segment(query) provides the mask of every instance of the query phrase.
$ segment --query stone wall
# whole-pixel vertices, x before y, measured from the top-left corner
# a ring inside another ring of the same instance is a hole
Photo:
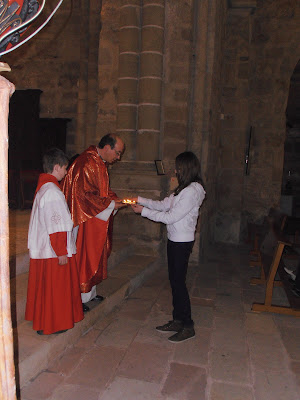
[[[285,113],[289,89],[290,78],[299,59],[300,27],[300,7],[297,1],[273,1],[265,0],[256,2],[256,9],[230,9],[227,17],[222,87],[222,107],[223,119],[220,132],[220,142],[221,166],[218,179],[218,215],[216,223],[215,239],[230,242],[237,242],[244,237],[247,220],[260,221],[272,205],[279,206],[282,176],[285,134]],[[252,126],[249,166],[249,175],[245,175],[245,153],[248,140],[247,134]]]
[[[68,128],[68,151],[71,155],[81,151],[91,144],[97,144],[100,137],[108,132],[118,132],[126,141],[126,151],[121,162],[111,169],[112,185],[117,192],[130,195],[140,191],[149,197],[160,198],[170,192],[170,179],[174,174],[174,159],[178,153],[190,148],[200,158],[207,198],[201,209],[201,221],[198,228],[195,260],[199,257],[203,248],[212,240],[238,243],[243,236],[247,219],[258,221],[267,213],[270,206],[279,204],[282,176],[285,133],[285,114],[290,78],[299,59],[300,27],[300,4],[295,0],[221,0],[113,0],[82,0],[70,2],[65,1],[51,23],[27,44],[2,59],[12,66],[12,72],[5,75],[20,89],[42,89],[40,117],[73,119]],[[116,225],[121,235],[126,228],[128,235],[133,233],[147,242],[147,228],[150,240],[158,243],[163,237],[161,229],[152,228],[152,223],[122,211]],[[250,126],[252,130],[249,164],[249,174],[245,175],[245,156]],[[156,175],[154,162],[157,158],[163,160],[167,174],[164,178]],[[48,0],[47,7],[54,5],[54,0]]]

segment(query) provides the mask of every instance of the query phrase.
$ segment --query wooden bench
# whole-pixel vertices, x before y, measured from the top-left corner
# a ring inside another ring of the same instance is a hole
[[[261,273],[260,278],[251,278],[251,284],[265,284],[266,286],[265,298],[264,303],[252,303],[252,311],[259,312],[269,312],[290,315],[300,317],[300,299],[293,294],[292,290],[292,285],[289,281],[287,275],[284,270],[283,267],[282,257],[285,246],[290,246],[290,243],[282,239],[278,238],[272,258],[266,254],[262,254],[261,259]],[[273,290],[274,286],[281,286],[285,289],[290,305],[290,307],[276,305],[272,304]],[[281,277],[279,280],[275,280],[276,275]]]
[[[251,267],[258,266],[262,266],[262,254],[268,254],[271,258],[276,244],[278,235],[282,235],[287,220],[287,216],[276,209],[275,208],[271,208],[267,217],[266,216],[262,225],[253,225],[251,229],[252,229],[253,241],[253,247],[250,253],[250,260],[249,264]]]

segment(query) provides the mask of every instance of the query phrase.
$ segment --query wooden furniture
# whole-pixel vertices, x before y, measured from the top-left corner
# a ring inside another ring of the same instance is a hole
[[[251,278],[251,284],[265,284],[266,286],[265,298],[264,303],[252,303],[252,311],[261,312],[269,312],[290,315],[300,317],[300,298],[297,298],[292,292],[292,286],[287,277],[283,269],[282,257],[285,246],[290,246],[291,244],[281,239],[279,239],[273,253],[272,257],[262,254],[260,268],[261,266],[261,273],[260,278]],[[291,307],[289,307],[272,304],[273,290],[274,286],[282,286],[285,290]],[[277,272],[279,273],[280,279],[276,280],[275,277],[278,276]]]
[[[263,225],[259,227],[255,233],[253,249],[250,253],[250,266],[260,266],[260,277],[251,278],[251,285],[262,284],[266,287],[264,303],[252,303],[252,310],[258,312],[271,312],[296,316],[300,317],[300,299],[295,296],[292,291],[292,285],[289,281],[286,273],[284,270],[283,257],[291,257],[299,259],[299,254],[292,249],[292,243],[288,241],[283,233],[285,229],[287,221],[287,216],[279,212],[275,209],[270,209],[269,215],[266,218]],[[283,287],[287,295],[290,305],[289,307],[272,304],[273,292],[275,286]]]
[[[263,224],[259,225],[255,224],[248,224],[249,240],[253,243],[253,247],[250,253],[250,266],[260,266],[262,262],[261,257],[262,253],[268,254],[271,256],[277,241],[277,236],[283,232],[287,220],[287,216],[274,208],[270,208],[268,215],[264,219]]]

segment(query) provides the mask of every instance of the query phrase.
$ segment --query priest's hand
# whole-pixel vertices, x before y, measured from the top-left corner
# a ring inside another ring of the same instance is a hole
[[[68,263],[68,256],[66,255],[62,255],[64,256],[58,256],[58,261],[59,265],[64,265]]]
[[[125,204],[123,204],[121,199],[117,199],[119,200],[115,200],[115,205],[114,209],[117,210],[121,208],[125,207]]]
[[[143,206],[136,204],[135,204],[131,205],[131,206],[133,210],[136,214],[140,214],[142,212],[143,208]]]

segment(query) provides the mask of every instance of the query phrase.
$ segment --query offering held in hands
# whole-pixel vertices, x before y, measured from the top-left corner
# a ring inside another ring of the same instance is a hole
[[[123,199],[122,202],[124,204],[130,204],[128,205],[132,204],[136,204],[136,201],[128,199]]]

